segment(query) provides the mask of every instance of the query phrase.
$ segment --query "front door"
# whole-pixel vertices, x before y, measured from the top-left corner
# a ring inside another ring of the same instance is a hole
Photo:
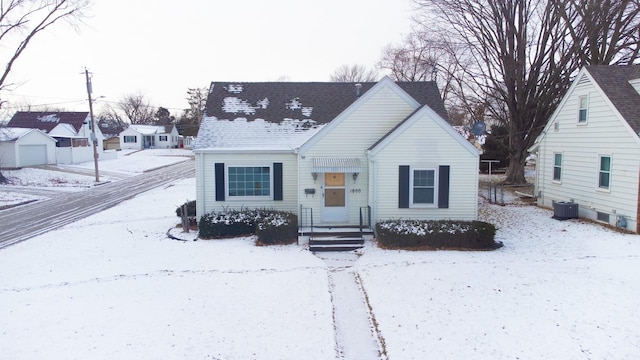
[[[336,223],[346,223],[348,220],[348,214],[346,204],[346,188],[345,173],[324,173],[323,206],[322,218],[323,222]]]

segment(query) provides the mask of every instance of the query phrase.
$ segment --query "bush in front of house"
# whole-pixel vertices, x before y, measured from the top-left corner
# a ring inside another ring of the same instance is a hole
[[[176,210],[176,214],[178,217],[182,217],[182,207],[186,205],[187,214],[186,215],[190,217],[195,217],[196,215],[196,200],[191,200],[193,201],[188,201],[186,202],[182,205],[177,207]]]
[[[399,220],[388,220],[376,224],[377,238],[379,245],[384,248],[395,249],[462,249],[487,250],[499,248],[503,245],[495,241],[496,229],[494,225],[480,221],[449,221]]]
[[[297,241],[297,216],[290,212],[271,210],[257,210],[256,227],[257,243],[262,245],[283,244],[290,244]]]
[[[257,237],[257,243],[262,245],[279,244],[289,244],[297,241],[297,217],[294,213],[267,209],[243,209],[241,210],[227,210],[220,212],[213,212],[202,216],[198,224],[199,228],[199,237],[204,239],[227,238],[251,235],[255,234]]]
[[[214,212],[202,215],[198,224],[199,237],[205,239],[236,237],[249,235],[255,233],[255,216],[250,210],[228,210],[223,212]]]

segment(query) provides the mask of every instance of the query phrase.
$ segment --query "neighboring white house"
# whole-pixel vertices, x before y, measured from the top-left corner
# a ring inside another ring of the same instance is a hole
[[[553,207],[554,203],[564,202],[577,204],[579,216],[599,221],[638,233],[640,229],[638,222],[640,211],[639,194],[640,180],[640,65],[625,66],[589,66],[582,69],[530,150],[537,155],[535,189],[538,206]]]
[[[56,140],[38,129],[3,127],[0,130],[0,168],[18,168],[28,166],[51,164],[56,164]]]
[[[120,145],[122,149],[136,149],[159,148],[177,148],[179,145],[179,133],[174,125],[161,126],[145,125],[130,125],[128,128],[123,130],[120,134]]]
[[[477,215],[478,166],[479,152],[446,122],[447,114],[435,82],[394,82],[386,77],[376,83],[212,83],[203,120],[195,143],[197,196],[197,217],[212,211],[246,208],[269,208],[293,212],[298,215],[300,225],[307,226],[313,221],[314,226],[370,226],[383,219],[434,219],[475,220]]]
[[[53,163],[66,164],[86,162],[92,161],[94,156],[92,142],[93,136],[95,136],[97,147],[98,156],[103,155],[103,136],[99,128],[96,126],[94,135],[91,128],[91,119],[88,112],[16,112],[8,124],[9,127],[15,127],[40,130],[57,140],[55,152],[55,157],[52,159]]]

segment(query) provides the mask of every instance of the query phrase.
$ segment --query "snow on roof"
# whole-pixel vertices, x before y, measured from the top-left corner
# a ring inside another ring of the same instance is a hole
[[[26,128],[6,127],[2,127],[4,128],[0,128],[0,141],[13,141],[25,135],[35,129]]]
[[[219,120],[214,117],[205,117],[201,123],[194,147],[195,150],[210,148],[252,149],[256,148],[269,149],[293,149],[300,146],[320,130],[325,125],[318,125],[310,120],[285,119],[279,123],[273,123],[258,119],[249,122],[246,118],[237,118],[233,120]]]
[[[142,125],[130,125],[129,127],[134,130],[144,135],[162,134],[165,133],[165,126]]]
[[[325,82],[257,82],[245,83],[213,82],[210,87],[205,110],[205,115],[199,129],[198,136],[194,149],[219,149],[223,148],[244,149],[259,147],[272,150],[287,148],[292,149],[300,147],[324,126],[332,121],[376,84],[376,82],[355,83]],[[432,82],[398,82],[397,85],[420,104],[426,104],[444,118],[448,118],[436,84]]]
[[[50,137],[51,136],[64,137],[72,137],[77,136],[77,133],[74,128],[73,125],[65,123],[60,123],[62,124],[59,124],[49,132]]]

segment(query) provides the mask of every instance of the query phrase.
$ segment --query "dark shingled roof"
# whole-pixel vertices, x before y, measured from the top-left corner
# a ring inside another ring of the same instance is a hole
[[[47,133],[60,123],[71,124],[78,133],[89,113],[87,112],[16,112],[7,125],[8,127],[29,128],[34,128],[42,130]]]
[[[238,118],[245,118],[249,120],[262,119],[266,121],[279,123],[285,119],[310,119],[319,124],[326,124],[334,119],[357,99],[356,90],[356,83],[330,82],[212,82],[210,88],[205,110],[205,116],[231,120]],[[448,117],[438,89],[435,82],[397,82],[401,88],[422,105],[427,105],[447,121]],[[225,107],[225,99],[236,97],[241,103],[238,108],[250,109],[246,113],[241,110],[235,113],[229,112],[230,107]],[[362,82],[360,92],[362,96],[377,83],[375,82]],[[263,100],[268,99],[268,106]]]
[[[629,84],[629,80],[640,79],[640,65],[613,66],[603,65],[587,66],[586,69],[616,108],[619,112],[629,124],[636,134],[640,134],[640,94]]]

